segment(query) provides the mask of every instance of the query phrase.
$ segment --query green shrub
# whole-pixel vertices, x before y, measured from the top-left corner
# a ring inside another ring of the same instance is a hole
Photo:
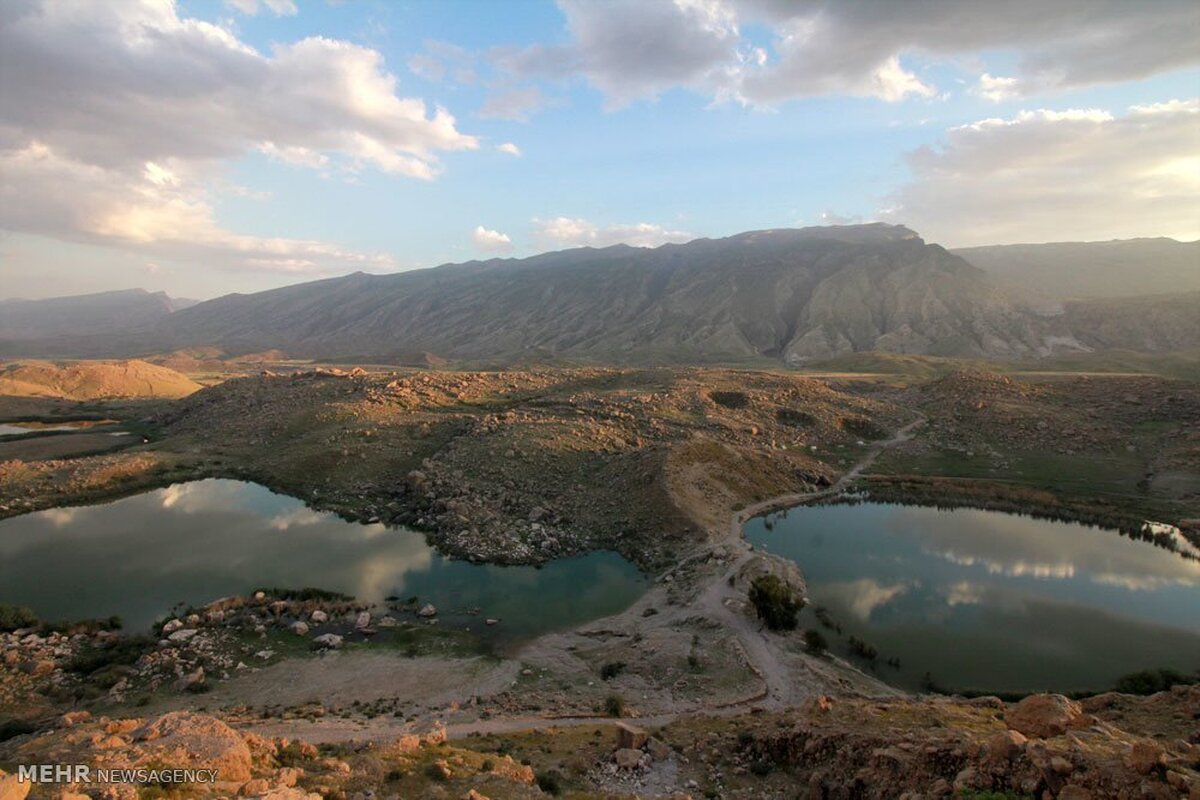
[[[606,713],[612,717],[619,717],[624,716],[625,708],[625,701],[621,694],[611,694],[605,699],[604,708]]]
[[[1200,682],[1200,674],[1186,675],[1175,670],[1167,668],[1155,670],[1146,670],[1127,674],[1118,679],[1114,687],[1115,691],[1129,694],[1148,695],[1168,690],[1177,685],[1190,685]]]
[[[818,629],[807,629],[804,635],[805,645],[808,652],[814,655],[821,655],[825,653],[828,648],[828,644],[823,634]]]
[[[0,604],[0,632],[10,632],[18,629],[36,626],[40,622],[32,610],[26,607],[4,604]]]
[[[24,720],[9,720],[0,723],[0,742],[22,735],[33,733],[38,729],[31,723]]]
[[[616,677],[624,671],[626,666],[625,662],[610,662],[603,665],[600,670],[600,675],[603,680],[610,680]]]
[[[562,780],[563,776],[556,770],[550,770],[545,772],[538,772],[536,775],[536,783],[541,790],[551,795],[558,795],[562,789]]]
[[[764,575],[754,579],[749,590],[749,599],[755,608],[757,614],[771,630],[794,630],[797,626],[797,615],[803,606],[803,602],[786,582],[774,575]]]
[[[733,391],[717,391],[710,394],[711,398],[714,403],[729,408],[740,409],[749,406],[749,398],[745,393]]]

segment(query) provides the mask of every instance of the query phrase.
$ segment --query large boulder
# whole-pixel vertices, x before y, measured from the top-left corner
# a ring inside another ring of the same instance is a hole
[[[1026,697],[1005,713],[1005,720],[1008,728],[1030,737],[1045,738],[1061,735],[1069,728],[1077,726],[1084,716],[1080,705],[1060,694],[1040,694]]]
[[[248,781],[251,777],[251,754],[248,746],[241,736],[226,724],[210,716],[186,711],[169,713],[145,723],[133,731],[132,738],[141,754],[139,764],[169,764],[175,767],[217,770],[221,782]]]
[[[616,722],[617,742],[618,748],[631,749],[640,749],[645,745],[649,738],[648,733],[641,728],[632,724],[625,722]]]
[[[0,769],[0,800],[25,800],[31,789],[31,784],[27,782],[22,782],[18,780],[18,776],[14,774],[8,774]]]

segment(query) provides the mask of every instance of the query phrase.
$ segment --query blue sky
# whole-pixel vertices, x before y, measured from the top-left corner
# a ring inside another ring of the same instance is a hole
[[[779,4],[764,0],[664,0],[660,2],[345,2],[266,0],[127,2],[70,12],[50,0],[29,0],[0,46],[0,189],[0,295],[38,297],[141,286],[192,298],[254,290],[361,269],[378,272],[619,241],[648,245],[763,228],[877,220],[902,223],[945,245],[1200,234],[1199,13],[1190,3],[1128,4],[961,4],[955,20],[942,19],[937,3]],[[438,107],[454,119],[431,125]],[[86,41],[91,60],[71,56]]]

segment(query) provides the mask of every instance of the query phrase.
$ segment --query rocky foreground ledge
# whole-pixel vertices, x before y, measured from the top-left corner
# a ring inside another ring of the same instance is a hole
[[[1105,693],[1078,703],[1059,695],[1035,695],[1011,705],[994,698],[877,700],[820,698],[787,713],[681,718],[649,730],[627,722],[591,721],[506,734],[454,731],[441,726],[383,741],[315,746],[305,742],[238,731],[212,715],[180,711],[149,719],[93,717],[86,711],[63,714],[49,731],[14,738],[0,746],[0,763],[7,765],[52,763],[117,768],[216,770],[217,782],[152,787],[190,797],[321,798],[536,798],[554,795],[585,797],[884,798],[999,797],[1067,800],[1200,797],[1200,686],[1182,686],[1146,698]],[[0,799],[146,797],[147,788],[128,784],[50,786],[21,783],[15,774],[0,774]]]

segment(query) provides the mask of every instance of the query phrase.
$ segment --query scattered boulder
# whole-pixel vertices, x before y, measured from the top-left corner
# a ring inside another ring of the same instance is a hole
[[[8,774],[0,769],[0,800],[24,800],[28,795],[31,789],[31,784],[27,782],[20,782],[17,775]]]
[[[987,757],[990,762],[999,765],[1009,762],[1023,750],[1027,740],[1026,736],[1015,730],[1006,730],[995,734],[988,739],[986,747]]]
[[[1080,705],[1060,694],[1040,694],[1026,697],[1006,713],[1005,720],[1009,729],[1017,731],[1027,736],[1045,738],[1061,735],[1069,728],[1075,726],[1083,715]]]
[[[670,747],[663,741],[654,737],[650,737],[647,741],[646,745],[646,749],[653,759],[657,761],[664,761],[670,758],[672,751]]]
[[[419,617],[430,618],[436,616],[438,612],[437,608],[431,604],[426,603],[417,613]]]
[[[328,620],[328,613],[319,609],[313,611],[310,616],[310,621],[314,624],[325,624]]]
[[[371,614],[367,611],[362,611],[357,616],[355,624],[356,629],[361,630],[370,627],[371,619]]]
[[[217,769],[223,781],[248,781],[251,777],[251,756],[249,748],[242,736],[220,720],[207,715],[183,711],[169,713],[143,724],[133,731],[132,738],[140,752],[139,764],[156,763],[198,769]]]
[[[1140,774],[1146,775],[1166,765],[1166,754],[1162,747],[1156,743],[1148,740],[1142,740],[1134,743],[1127,759],[1128,766],[1136,772]]]
[[[309,630],[308,624],[303,621],[296,621],[290,626],[290,630],[297,635],[304,636],[308,634]]]
[[[319,647],[327,649],[338,649],[342,647],[344,641],[342,636],[331,633],[327,633],[314,637],[313,642]]]
[[[614,753],[614,761],[619,769],[635,769],[640,766],[643,755],[641,750],[629,748],[619,748]]]
[[[184,623],[178,619],[172,618],[164,624],[161,630],[162,636],[167,637],[184,627]]]
[[[639,750],[647,743],[649,736],[645,730],[632,724],[625,722],[616,722],[617,742],[618,747],[622,749],[630,749]]]

